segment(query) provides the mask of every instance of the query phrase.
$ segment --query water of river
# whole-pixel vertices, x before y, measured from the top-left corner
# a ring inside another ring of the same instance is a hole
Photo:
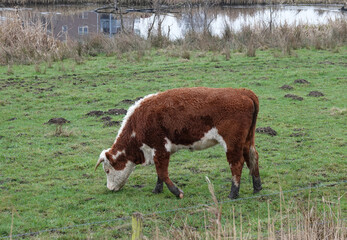
[[[32,16],[38,16],[44,22],[48,23],[49,31],[59,38],[63,39],[67,37],[76,38],[82,37],[94,33],[103,33],[111,36],[120,32],[122,27],[131,30],[146,38],[150,29],[157,31],[159,26],[163,34],[169,36],[171,40],[182,38],[189,30],[202,31],[207,28],[215,35],[221,35],[227,26],[236,31],[247,25],[254,27],[258,25],[269,26],[275,26],[281,24],[323,24],[335,19],[342,18],[347,19],[347,13],[339,10],[341,6],[335,5],[316,5],[312,6],[306,5],[248,6],[230,6],[207,8],[202,7],[175,9],[175,12],[158,14],[142,12],[124,14],[121,21],[120,16],[107,13],[98,13],[94,11],[98,6],[90,5],[81,7],[63,6],[51,8],[50,7],[40,8],[30,8],[20,9],[0,8],[0,18],[4,19],[5,13],[11,11],[19,11]]]

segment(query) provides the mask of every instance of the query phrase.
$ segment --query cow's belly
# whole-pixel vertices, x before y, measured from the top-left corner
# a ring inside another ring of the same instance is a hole
[[[199,140],[189,145],[177,144],[173,143],[167,138],[165,138],[166,142],[165,147],[168,152],[172,153],[176,152],[181,149],[197,150],[201,150],[214,146],[219,143],[223,146],[226,151],[226,144],[224,140],[221,135],[218,134],[218,130],[215,128],[213,128],[206,133],[205,132],[204,137],[203,137]]]

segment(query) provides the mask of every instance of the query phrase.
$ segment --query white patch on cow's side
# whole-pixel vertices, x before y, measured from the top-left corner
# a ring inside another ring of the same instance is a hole
[[[105,173],[106,171],[107,179],[107,187],[109,190],[116,191],[120,190],[125,184],[132,171],[135,169],[136,164],[130,161],[127,162],[125,168],[122,170],[115,170],[108,160],[107,159],[103,162],[103,166]]]
[[[131,136],[133,139],[136,135],[137,134],[133,131],[131,135]]]
[[[112,155],[113,160],[116,160],[121,154],[125,154],[125,150],[121,150],[123,151],[117,151],[116,155]]]
[[[166,142],[165,147],[168,152],[173,153],[181,149],[200,150],[202,150],[213,146],[217,144],[218,143],[223,146],[224,150],[227,151],[227,147],[225,142],[222,136],[218,134],[218,130],[214,127],[204,134],[204,136],[198,141],[197,141],[190,145],[175,144],[171,142],[168,138],[165,138]]]
[[[135,102],[128,110],[126,115],[123,120],[120,128],[118,132],[117,136],[115,140],[115,144],[116,143],[118,138],[121,134],[123,130],[126,125],[129,118],[130,118],[137,108],[139,108],[141,104],[144,100],[154,96],[158,94],[159,93],[154,93],[156,94],[152,94],[148,95],[141,99]]]
[[[144,155],[145,161],[142,165],[144,166],[147,165],[154,164],[154,160],[155,152],[156,150],[154,148],[150,148],[148,145],[144,144],[143,144],[140,149],[141,149]]]

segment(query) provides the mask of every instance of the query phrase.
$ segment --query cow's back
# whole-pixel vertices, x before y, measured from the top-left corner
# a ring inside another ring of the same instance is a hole
[[[167,137],[178,143],[185,144],[190,144],[201,139],[208,131],[226,121],[229,121],[229,125],[240,121],[252,119],[254,108],[254,104],[249,95],[256,95],[249,90],[243,89],[221,88],[212,88],[199,87],[193,88],[172,89],[158,94],[144,100],[139,108],[134,113],[132,121],[136,130],[136,134],[140,134],[144,138],[149,135],[152,139],[154,133],[163,137]],[[252,122],[245,122],[244,125],[250,125]]]

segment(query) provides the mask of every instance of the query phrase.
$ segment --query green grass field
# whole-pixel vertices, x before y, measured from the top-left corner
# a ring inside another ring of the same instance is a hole
[[[105,173],[99,168],[94,174],[94,167],[101,151],[110,147],[115,139],[120,125],[106,127],[101,117],[110,116],[113,121],[121,121],[124,115],[86,116],[90,112],[96,110],[106,111],[116,108],[127,109],[130,105],[125,100],[133,100],[151,93],[173,88],[202,86],[213,87],[244,87],[252,90],[259,96],[260,106],[257,127],[270,127],[277,132],[277,136],[256,133],[256,144],[260,159],[260,172],[264,188],[258,195],[270,194],[278,192],[325,184],[340,183],[334,186],[324,186],[309,190],[296,191],[284,194],[285,204],[299,207],[307,205],[308,199],[320,207],[323,197],[341,207],[342,219],[346,219],[347,213],[346,189],[347,171],[346,124],[347,48],[343,47],[336,51],[297,49],[292,56],[283,56],[275,50],[257,51],[256,57],[251,58],[239,53],[233,53],[228,61],[224,56],[212,53],[191,52],[189,60],[180,57],[171,50],[145,52],[144,57],[129,53],[122,57],[110,56],[91,57],[78,64],[73,60],[33,66],[0,66],[0,237],[57,228],[59,230],[24,236],[30,238],[84,239],[89,238],[101,239],[119,238],[128,239],[131,234],[131,219],[127,218],[135,212],[145,214],[144,235],[151,239],[157,230],[164,235],[168,229],[179,229],[186,224],[199,231],[205,231],[207,213],[205,206],[171,212],[167,210],[213,203],[204,176],[209,177],[214,185],[218,201],[226,201],[231,187],[231,174],[223,149],[219,146],[198,152],[182,151],[172,155],[169,168],[171,179],[186,193],[182,200],[176,199],[165,186],[164,193],[157,195],[151,194],[156,182],[155,166],[137,167],[122,190],[114,193],[107,190]],[[279,195],[266,196],[224,203],[222,222],[227,222],[234,207],[238,217],[242,216],[244,222],[243,229],[251,234],[257,231],[258,218],[267,234],[268,202],[272,216],[276,217],[279,213]],[[253,197],[251,179],[245,166],[241,182],[240,198]],[[55,125],[43,124],[56,117],[63,117],[71,122],[62,126],[62,133],[57,136]],[[302,101],[284,97],[287,93],[303,97]],[[307,96],[312,91],[319,91],[325,95],[320,97]],[[298,79],[306,79],[310,84],[293,83]],[[292,86],[292,90],[280,89],[285,84]],[[112,221],[123,217],[127,219]]]

